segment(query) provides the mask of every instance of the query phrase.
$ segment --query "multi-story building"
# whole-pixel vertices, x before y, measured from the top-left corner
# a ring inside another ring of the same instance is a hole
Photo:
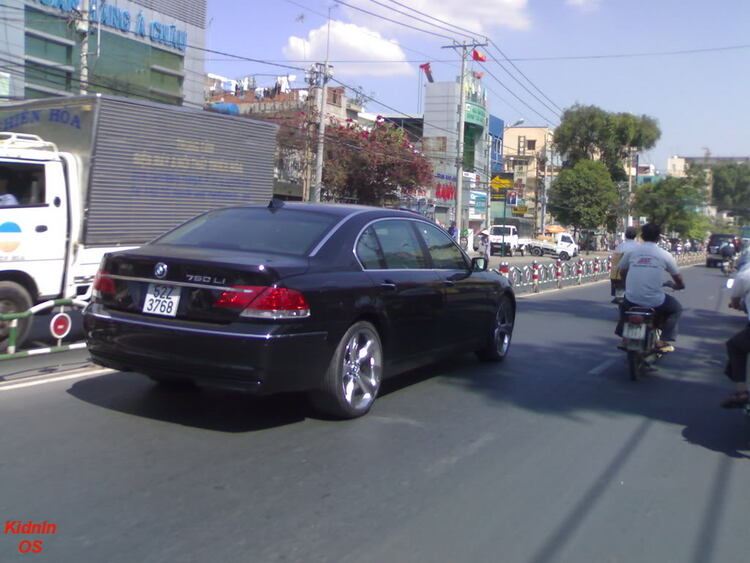
[[[549,186],[549,181],[556,169],[552,164],[552,145],[554,133],[550,127],[520,126],[506,127],[504,131],[503,158],[505,173],[513,173],[513,191],[517,193],[518,204],[513,211],[514,215],[533,219],[535,228],[541,229],[546,211],[546,190]]]
[[[435,177],[430,196],[434,203],[434,219],[446,224],[456,217],[455,201],[457,182],[458,135],[460,95],[460,80],[452,82],[434,82],[425,84],[424,121],[422,150],[433,166]],[[475,232],[487,225],[488,194],[490,175],[490,140],[489,133],[490,121],[487,106],[487,92],[479,79],[468,75],[465,80],[464,136],[462,192],[462,225]]]
[[[204,102],[204,55],[206,24],[206,0],[118,0],[112,3],[104,0],[6,0],[0,7],[0,42],[3,46],[3,53],[0,57],[0,99],[13,99],[45,97],[99,92],[128,97],[136,97],[170,104],[202,106]]]

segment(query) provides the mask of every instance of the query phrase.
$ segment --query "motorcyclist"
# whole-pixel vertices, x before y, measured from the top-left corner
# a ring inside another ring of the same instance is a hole
[[[685,285],[676,263],[671,254],[657,245],[661,233],[659,226],[651,222],[641,226],[641,236],[643,243],[626,252],[621,259],[619,267],[622,276],[625,280],[625,297],[620,307],[620,320],[615,331],[617,335],[622,336],[624,313],[633,306],[649,307],[654,309],[663,319],[661,339],[656,344],[657,351],[670,352],[675,348],[669,343],[675,341],[678,323],[683,308],[677,299],[663,292],[663,270],[670,274],[674,282],[674,290],[684,289]]]
[[[740,331],[727,340],[726,345],[728,361],[724,374],[736,384],[736,390],[720,404],[725,408],[740,408],[750,401],[746,376],[747,356],[750,351],[750,317],[747,325]],[[750,268],[746,268],[737,274],[732,290],[729,307],[742,311],[746,311],[746,303],[750,295]]]
[[[625,253],[640,244],[636,241],[637,229],[631,226],[626,228],[624,235],[624,239],[615,249],[612,258],[612,268],[610,274],[612,303],[618,304],[622,302],[622,297],[624,289],[624,281],[620,274],[619,265],[620,261]]]

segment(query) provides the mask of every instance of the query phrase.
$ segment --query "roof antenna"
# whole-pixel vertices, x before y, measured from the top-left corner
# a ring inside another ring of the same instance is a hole
[[[274,211],[282,208],[285,204],[283,200],[281,199],[276,198],[272,198],[267,207],[271,210]]]

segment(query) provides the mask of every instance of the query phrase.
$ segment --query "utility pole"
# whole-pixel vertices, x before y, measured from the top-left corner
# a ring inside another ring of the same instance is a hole
[[[328,10],[326,56],[324,64],[316,63],[318,70],[317,75],[320,87],[319,114],[318,140],[316,166],[314,184],[311,196],[311,200],[315,202],[321,202],[323,164],[324,162],[324,149],[325,121],[326,117],[325,113],[325,109],[327,101],[327,82],[330,76],[329,71],[330,34],[331,16],[331,6]]]
[[[324,162],[324,138],[325,134],[326,118],[325,110],[327,94],[328,66],[327,60],[324,64],[316,63],[316,74],[319,87],[318,112],[319,112],[318,133],[317,153],[314,183],[312,188],[311,201],[316,202],[321,202],[323,164]]]
[[[466,68],[467,50],[487,45],[487,43],[480,44],[475,42],[468,43],[464,41],[461,45],[457,44],[441,47],[444,48],[461,49],[461,72],[459,84],[460,86],[458,114],[458,133],[456,167],[456,172],[455,217],[457,235],[460,242],[463,225],[463,172],[464,138],[466,98],[465,88]]]
[[[89,53],[88,46],[90,17],[89,6],[89,0],[81,0],[81,19],[78,25],[78,30],[81,35],[80,60],[80,65],[79,86],[81,94],[87,94],[89,77],[88,68],[88,59]]]
[[[551,173],[550,162],[552,156],[552,152],[550,144],[550,137],[552,133],[549,131],[545,131],[545,153],[544,176],[544,180],[542,188],[541,203],[541,233],[544,234],[546,226],[547,195],[548,195],[551,182],[550,171]]]

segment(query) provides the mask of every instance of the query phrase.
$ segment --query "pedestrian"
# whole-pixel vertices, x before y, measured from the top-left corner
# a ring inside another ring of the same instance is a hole
[[[750,351],[750,317],[747,325],[741,330],[726,341],[727,363],[724,373],[729,379],[735,383],[735,391],[720,403],[723,408],[741,408],[749,402],[748,386],[746,376],[747,356]],[[728,307],[747,312],[747,301],[750,296],[750,268],[746,268],[738,273],[735,279]]]
[[[457,231],[456,223],[455,221],[451,221],[449,227],[447,231],[450,236],[455,240],[457,240],[457,236],[458,232]]]
[[[491,245],[489,236],[485,233],[480,233],[480,237],[483,255],[486,260],[488,264],[491,256]]]

